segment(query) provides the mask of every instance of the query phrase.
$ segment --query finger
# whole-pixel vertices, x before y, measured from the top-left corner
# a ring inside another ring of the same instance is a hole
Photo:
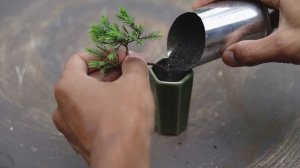
[[[61,132],[63,134],[69,135],[70,134],[68,130],[69,130],[67,126],[64,122],[59,112],[58,113],[58,109],[56,108],[52,115],[52,119],[54,124],[60,133]]]
[[[147,66],[146,62],[142,59],[141,55],[137,53],[131,52],[125,59],[122,65],[122,77],[125,77],[131,75],[131,76],[142,77],[147,77]]]
[[[207,5],[217,0],[197,0],[192,4],[192,8],[195,9],[199,8],[199,7]]]
[[[110,82],[117,80],[121,75],[122,74],[121,69],[116,69],[111,72],[107,74],[104,74],[99,71],[97,71],[89,75],[91,77],[99,81],[103,81]]]
[[[69,128],[65,122],[63,118],[60,114],[57,108],[56,108],[52,115],[52,119],[54,123],[54,124],[58,130],[60,132],[64,135],[67,140],[71,145],[74,150],[78,153],[82,153],[80,147],[77,146],[78,142],[75,138],[73,138],[74,136],[72,132]]]
[[[278,62],[280,59],[282,48],[281,42],[278,37],[277,34],[273,34],[263,39],[257,40],[252,40],[242,41],[235,44],[234,44],[224,51],[223,55],[223,59],[224,63],[228,65],[233,67],[242,66],[252,66],[268,62]]]
[[[102,81],[103,76],[102,72],[101,74],[99,70],[94,72],[90,74],[89,75],[89,76],[96,80],[101,81]]]
[[[119,50],[118,53],[119,61],[122,63],[125,59],[126,58],[126,54],[124,50]]]
[[[281,0],[261,0],[262,2],[271,7],[277,9],[279,9],[280,4],[279,1]]]
[[[73,55],[67,62],[65,66],[65,70],[75,71],[78,72],[87,74],[95,70],[91,69],[89,71],[88,64],[89,62],[96,59],[96,57],[86,53],[80,53]]]
[[[115,70],[114,70],[108,74],[103,76],[102,81],[109,82],[111,82],[117,80],[122,74],[121,69],[119,68]]]

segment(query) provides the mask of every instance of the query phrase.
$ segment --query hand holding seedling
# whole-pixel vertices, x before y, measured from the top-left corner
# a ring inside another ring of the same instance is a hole
[[[89,165],[93,168],[117,168],[124,167],[149,168],[149,152],[151,136],[153,127],[154,109],[154,104],[148,80],[147,71],[147,66],[138,53],[132,53],[123,61],[122,68],[123,75],[119,76],[113,73],[108,74],[104,77],[108,82],[99,81],[99,71],[94,71],[88,68],[88,64],[94,57],[84,53],[74,55],[67,63],[65,69],[61,77],[56,86],[55,95],[58,106],[53,115],[53,120],[59,131],[63,133],[68,141],[77,152],[82,155]]]
[[[230,46],[224,51],[223,56],[223,60],[227,65],[235,67],[238,66],[252,66],[268,62],[278,62],[300,64],[300,16],[299,14],[300,4],[298,0],[262,0],[265,4],[280,11],[280,17],[279,28],[273,33],[267,37],[263,39],[257,40],[252,40],[242,41],[237,43]],[[196,0],[194,4],[193,3],[193,8],[198,8],[213,2],[217,0]]]
[[[130,16],[124,8],[120,8],[120,12],[116,16],[117,18],[122,24],[111,23],[107,16],[102,16],[99,23],[92,25],[89,32],[91,40],[95,43],[96,47],[94,48],[86,48],[87,52],[97,57],[99,60],[94,60],[89,62],[89,68],[99,69],[103,74],[107,74],[113,70],[121,67],[122,61],[119,60],[118,53],[119,50],[122,46],[125,51],[125,56],[129,55],[129,44],[135,42],[139,46],[143,44],[147,40],[152,39],[157,39],[162,36],[157,32],[153,32],[144,36],[144,28],[142,25],[135,23],[134,17]],[[150,65],[153,63],[149,63]]]
[[[150,142],[154,123],[154,103],[148,80],[147,70],[147,66],[139,54],[132,52],[129,53],[129,43],[135,42],[140,46],[146,39],[156,39],[161,36],[157,33],[151,33],[147,35],[143,35],[144,28],[140,25],[136,24],[133,17],[128,15],[125,9],[121,8],[117,18],[124,23],[122,25],[112,24],[104,15],[99,23],[90,27],[90,36],[97,48],[86,49],[90,54],[84,53],[76,54],[66,63],[64,71],[56,86],[55,95],[58,106],[53,115],[53,120],[58,130],[64,134],[66,138],[75,150],[84,157],[87,162],[92,168],[105,167],[115,168],[128,167],[149,168]],[[121,73],[113,69],[121,69]],[[119,49],[123,46],[124,50]]]

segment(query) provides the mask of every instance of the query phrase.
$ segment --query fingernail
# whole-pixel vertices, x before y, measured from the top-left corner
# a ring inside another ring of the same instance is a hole
[[[147,61],[143,58],[140,56],[136,54],[134,53],[136,52],[132,52],[132,54],[128,55],[126,59],[132,58],[136,58],[143,61],[146,65],[147,63]]]
[[[227,65],[235,67],[236,66],[238,66],[238,62],[236,60],[233,52],[231,51],[225,51],[224,53],[223,60]]]
[[[131,50],[130,49],[129,54],[125,59],[130,58],[130,57],[137,58],[141,60],[146,64],[147,64],[147,61],[143,58],[141,54],[133,51]]]

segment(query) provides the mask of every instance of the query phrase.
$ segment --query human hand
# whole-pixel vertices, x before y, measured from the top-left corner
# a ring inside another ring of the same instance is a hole
[[[227,48],[223,53],[223,59],[224,63],[230,66],[236,67],[241,66],[252,66],[268,62],[276,62],[289,63],[300,64],[300,15],[298,15],[300,7],[300,3],[296,0],[260,0],[267,5],[280,11],[280,19],[279,26],[277,30],[267,37],[262,39],[256,40],[247,40],[235,43]],[[198,0],[193,3],[193,8],[198,8],[213,2],[217,0]]]
[[[154,119],[154,103],[149,84],[147,74],[147,66],[137,53],[131,53],[124,61],[122,67],[122,75],[118,72],[114,72],[102,79],[110,82],[99,81],[99,72],[94,72],[87,67],[87,63],[95,57],[82,53],[74,55],[67,63],[63,73],[55,88],[55,95],[58,106],[53,115],[53,120],[58,130],[63,133],[67,140],[78,153],[82,155],[89,165],[93,168],[108,167],[112,168],[117,167],[136,167],[143,168],[149,166],[149,152],[150,142]]]

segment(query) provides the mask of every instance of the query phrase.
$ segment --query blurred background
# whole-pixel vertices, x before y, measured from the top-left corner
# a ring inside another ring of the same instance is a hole
[[[132,48],[143,53],[147,61],[153,61],[166,56],[166,40],[169,28],[176,17],[186,11],[191,11],[192,0],[45,0],[0,0],[0,168],[64,168],[69,167],[78,168],[87,167],[83,160],[74,152],[60,133],[56,131],[51,119],[51,114],[56,106],[53,94],[53,88],[62,71],[64,63],[71,55],[88,47],[93,46],[87,34],[90,24],[98,21],[100,15],[107,15],[112,18],[118,11],[119,6],[125,6],[140,24],[144,24],[148,31],[161,31],[165,36],[160,40],[146,43],[142,48]],[[152,146],[152,168],[223,168],[266,167],[278,164],[296,164],[300,161],[297,129],[300,105],[300,73],[299,66],[272,63],[250,68],[230,68],[224,65],[222,61],[218,60],[195,69],[195,78],[190,113],[188,130],[178,137],[165,137],[154,134]]]

